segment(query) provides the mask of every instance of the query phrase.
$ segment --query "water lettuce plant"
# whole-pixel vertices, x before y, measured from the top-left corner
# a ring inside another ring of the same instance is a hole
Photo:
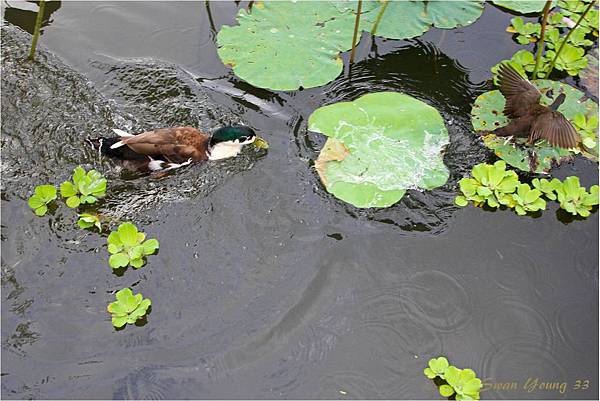
[[[564,46],[555,63],[554,67],[558,70],[565,71],[572,76],[577,76],[581,70],[587,67],[587,60],[585,57],[585,49],[567,43]],[[557,53],[553,50],[548,50],[545,55],[551,60],[554,59]]]
[[[466,206],[470,200],[476,206],[482,206],[487,203],[488,206],[496,208],[502,205],[512,206],[514,202],[512,195],[519,182],[517,174],[511,170],[506,170],[506,163],[500,160],[492,165],[481,163],[473,167],[472,172],[472,178],[463,177],[458,183],[463,194],[456,197],[454,202],[459,206]]]
[[[594,115],[587,117],[581,113],[577,113],[574,118],[573,123],[581,137],[583,145],[587,148],[595,151],[596,157],[598,154],[598,122],[599,124],[598,116]]]
[[[444,397],[450,397],[454,395],[456,400],[479,400],[482,386],[481,380],[476,377],[476,373],[470,369],[460,369],[450,364],[445,357],[431,358],[428,363],[428,367],[424,369],[424,374],[430,379],[434,379],[438,377],[445,382],[439,386],[439,393]]]
[[[539,141],[532,145],[526,145],[526,138],[516,138],[512,140],[494,135],[490,131],[508,124],[508,120],[503,113],[505,100],[499,90],[493,90],[480,95],[475,101],[471,114],[472,125],[475,131],[480,131],[484,144],[509,165],[524,171],[540,173],[547,172],[555,165],[568,158],[580,153],[584,156],[593,160],[598,160],[588,152],[582,152],[578,149],[563,149],[551,146],[545,141]],[[557,109],[567,118],[574,123],[575,115],[582,114],[588,119],[598,114],[598,105],[592,100],[587,98],[584,93],[567,84],[548,80],[533,80],[532,83],[542,92],[541,103],[548,106],[561,92],[566,95],[565,102]],[[597,132],[590,132],[589,137],[597,142],[598,138]],[[547,96],[549,90],[552,96]]]
[[[449,173],[443,162],[442,151],[450,140],[442,118],[436,109],[408,95],[395,92],[379,92],[365,95],[351,102],[341,102],[321,107],[311,114],[308,121],[308,130],[329,136],[314,165],[325,188],[336,197],[359,208],[388,207],[399,201],[408,189],[431,189],[442,185],[447,181]]]
[[[588,217],[592,208],[599,203],[599,188],[597,184],[590,187],[590,192],[587,192],[584,187],[580,186],[579,178],[575,176],[565,178],[561,185],[556,185],[555,190],[557,194],[557,198],[561,208],[573,215],[579,215],[583,217]]]
[[[102,228],[99,216],[95,214],[83,213],[82,214],[78,214],[79,218],[77,222],[78,226],[82,228],[83,229],[89,228],[95,226],[98,230],[100,233],[102,230]]]
[[[67,198],[66,203],[68,207],[75,208],[82,204],[89,203],[87,204],[95,203],[98,198],[105,196],[107,180],[100,173],[95,170],[90,170],[87,174],[82,167],[79,166],[74,169],[72,181],[65,181],[60,186],[61,196]]]
[[[45,215],[48,209],[48,204],[57,198],[57,192],[56,188],[52,185],[41,185],[35,187],[33,195],[29,198],[28,203],[29,207],[32,208],[37,216],[41,216]]]
[[[532,189],[527,183],[517,185],[517,191],[512,196],[515,202],[513,207],[518,215],[524,215],[528,212],[533,212],[546,209],[546,201],[541,198],[542,193],[543,192],[535,188]]]
[[[506,31],[511,33],[516,34],[516,38],[517,42],[523,45],[527,45],[531,42],[536,42],[540,33],[541,25],[537,23],[533,23],[529,22],[525,23],[521,17],[516,17],[511,19],[511,25],[507,27]]]
[[[218,54],[225,65],[231,66],[236,76],[257,87],[279,90],[293,90],[321,86],[335,79],[343,71],[343,62],[339,53],[351,50],[358,3],[343,1],[311,2],[265,2],[259,1],[254,3],[251,12],[241,8],[236,18],[238,26],[223,26],[217,36]],[[480,17],[483,10],[483,0],[460,0],[451,3],[443,1],[411,1],[391,2],[365,1],[361,3],[360,31],[372,31],[377,23],[376,35],[394,39],[404,39],[420,36],[432,26],[447,29],[470,24]],[[384,13],[379,12],[385,7]]]
[[[467,206],[470,201],[476,206],[482,206],[486,204],[491,207],[496,208],[503,206],[514,208],[517,215],[524,215],[530,212],[542,211],[546,208],[546,199],[559,201],[561,208],[574,215],[579,215],[583,217],[588,217],[592,208],[598,204],[598,185],[591,186],[589,193],[579,183],[579,178],[575,176],[568,177],[562,182],[555,178],[551,180],[535,178],[531,181],[532,187],[525,183],[520,182],[515,172],[505,170],[506,164],[502,161],[498,161],[492,165],[482,163],[472,167],[472,178],[464,177],[459,182],[461,194],[455,197],[455,204],[462,207]]]
[[[143,266],[145,257],[154,253],[159,247],[159,242],[155,239],[145,240],[145,234],[140,232],[132,223],[127,222],[121,224],[116,231],[111,232],[107,239],[108,245],[108,250],[111,255],[109,259],[109,265],[114,269],[130,265],[135,268],[139,268]]]
[[[140,293],[135,295],[134,296],[130,288],[126,288],[119,290],[116,294],[116,301],[108,305],[107,310],[112,316],[112,323],[114,327],[118,328],[122,327],[126,324],[134,324],[139,319],[146,315],[148,309],[151,305],[151,299],[142,297],[144,296]]]

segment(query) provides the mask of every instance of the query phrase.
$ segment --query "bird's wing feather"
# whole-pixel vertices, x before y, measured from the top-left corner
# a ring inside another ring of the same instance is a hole
[[[142,133],[132,137],[126,138],[121,141],[135,152],[151,156],[156,156],[161,155],[175,162],[183,162],[190,158],[194,160],[206,160],[205,149],[208,143],[209,137],[192,128],[186,127],[171,128],[159,129]]]
[[[564,148],[575,148],[580,139],[576,130],[570,122],[560,112],[554,111],[549,111],[538,116],[535,120],[532,125],[529,141],[534,141],[540,139],[545,139],[553,146],[558,146]]]
[[[529,113],[531,107],[538,104],[542,95],[537,88],[526,79],[521,76],[510,64],[501,64],[499,68],[499,74],[498,79],[500,87],[500,91],[506,100],[504,113],[507,117],[512,118],[521,117]]]

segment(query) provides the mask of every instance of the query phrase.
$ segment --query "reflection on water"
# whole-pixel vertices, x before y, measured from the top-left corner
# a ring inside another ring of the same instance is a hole
[[[565,393],[492,389],[484,396],[498,398],[598,398],[597,373],[598,215],[563,225],[550,210],[537,219],[521,218],[509,212],[490,213],[476,208],[458,209],[452,205],[457,180],[473,165],[490,157],[469,128],[470,103],[487,88],[462,61],[463,41],[491,24],[506,27],[511,17],[489,7],[475,25],[441,35],[434,29],[418,40],[362,42],[353,70],[325,87],[287,93],[255,89],[233,76],[215,57],[205,3],[128,2],[87,4],[68,2],[59,11],[70,28],[46,33],[44,44],[73,62],[91,82],[42,49],[36,63],[24,63],[18,56],[28,51],[29,36],[13,27],[3,27],[2,122],[2,397],[7,398],[174,398],[373,398],[436,399],[438,389],[421,373],[429,358],[445,354],[456,366],[473,368],[489,383],[539,381],[592,379],[590,388]],[[444,159],[451,172],[449,183],[433,191],[410,191],[400,203],[386,210],[357,210],[326,194],[311,166],[325,139],[306,130],[306,118],[320,105],[352,99],[375,90],[401,90],[439,109],[452,137]],[[240,120],[264,134],[271,146],[267,154],[249,149],[238,159],[190,166],[160,180],[128,173],[85,146],[85,136],[107,134],[114,126],[133,132],[159,126],[186,124],[210,128]],[[25,202],[35,184],[65,181],[74,165],[97,168],[109,177],[108,197],[93,208],[115,219],[132,219],[144,233],[161,241],[161,251],[140,270],[127,269],[119,278],[107,265],[106,235],[76,229],[74,212],[61,205],[47,217],[35,218]],[[115,291],[129,285],[153,300],[153,310],[146,326],[115,331],[105,310]],[[560,167],[557,174],[579,174],[586,185],[597,179],[596,166],[579,160]],[[231,22],[240,2],[209,3],[215,27]],[[485,44],[471,48],[491,64],[477,65],[478,75],[494,64],[497,50]],[[106,31],[121,40],[109,44]]]
[[[37,8],[38,1],[5,1],[6,7],[4,10],[4,20],[23,29],[28,33],[33,34],[37,15]],[[44,30],[43,28],[48,26],[54,21],[51,18],[52,14],[61,8],[62,2],[60,1],[46,1],[45,4],[44,15],[42,19],[41,30],[42,35]],[[34,7],[35,11],[30,9]]]

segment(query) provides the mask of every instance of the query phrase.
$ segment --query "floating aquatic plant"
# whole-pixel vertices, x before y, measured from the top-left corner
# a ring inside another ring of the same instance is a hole
[[[557,198],[561,208],[573,215],[579,215],[583,217],[588,217],[593,206],[598,205],[599,201],[598,185],[594,185],[590,188],[590,192],[587,192],[584,187],[580,186],[579,178],[575,176],[565,178],[561,185],[556,185],[555,190],[557,194]]]
[[[561,208],[574,215],[579,215],[585,217],[589,216],[592,208],[598,204],[598,185],[591,186],[589,192],[579,185],[579,178],[575,176],[568,177],[562,182],[555,178],[551,180],[536,178],[532,180],[532,187],[525,183],[521,183],[514,171],[505,170],[506,164],[502,161],[498,161],[492,165],[482,163],[474,166],[471,173],[472,178],[464,177],[459,182],[461,194],[455,197],[455,204],[462,207],[467,206],[470,201],[476,206],[482,206],[486,204],[491,207],[496,208],[503,206],[514,209],[518,215],[524,215],[530,212],[540,211],[546,209],[546,199],[559,201]]]
[[[546,2],[545,0],[494,0],[493,3],[498,6],[512,10],[523,14],[538,13],[542,11]],[[552,4],[556,4],[556,0],[554,0]]]
[[[139,268],[143,266],[145,257],[154,253],[159,247],[159,242],[155,239],[145,240],[145,234],[140,232],[132,223],[127,222],[120,225],[116,231],[111,232],[107,239],[108,245],[108,250],[111,255],[109,259],[109,265],[114,269],[130,265],[135,268]]]
[[[511,170],[506,170],[506,163],[503,161],[498,161],[492,165],[481,163],[473,167],[472,172],[472,178],[463,178],[458,182],[463,195],[460,195],[455,198],[455,203],[459,206],[467,206],[470,200],[476,206],[482,206],[487,203],[487,205],[493,208],[497,208],[501,205],[513,206],[515,202],[512,196],[519,182],[517,174]]]
[[[538,173],[547,172],[555,165],[567,158],[579,153],[593,160],[597,159],[588,152],[581,152],[577,149],[570,150],[551,146],[545,141],[539,141],[532,145],[526,145],[526,138],[511,139],[494,135],[490,131],[508,124],[508,120],[503,113],[505,100],[500,91],[494,90],[480,95],[475,101],[471,114],[471,120],[475,131],[482,131],[484,144],[509,165],[524,171],[529,171]],[[573,122],[577,114],[583,114],[588,118],[598,115],[598,105],[583,93],[567,84],[548,80],[533,80],[532,83],[542,92],[541,103],[548,106],[561,92],[566,95],[565,102],[557,109],[567,118]],[[597,142],[597,132],[592,132],[589,136]],[[551,90],[552,97],[545,95]]]
[[[339,53],[353,49],[354,40],[360,31],[371,31],[376,27],[376,35],[393,39],[404,39],[419,36],[433,26],[447,29],[470,24],[480,16],[483,10],[483,0],[461,0],[450,3],[442,1],[361,2],[361,15],[358,19],[356,2],[335,1],[321,2],[256,2],[251,12],[241,9],[236,17],[239,26],[223,26],[217,36],[218,54],[224,64],[231,66],[237,76],[255,86],[277,90],[293,90],[321,86],[335,79],[343,71],[343,62]]]
[[[90,170],[87,174],[82,167],[78,166],[74,170],[72,181],[65,181],[60,186],[61,196],[67,198],[66,203],[68,207],[73,208],[86,203],[91,204],[96,202],[98,198],[105,196],[107,180],[100,173],[95,170]]]
[[[112,316],[112,323],[114,327],[119,328],[127,324],[133,324],[144,316],[151,305],[151,299],[143,297],[141,293],[133,295],[132,291],[128,288],[120,289],[116,294],[116,301],[108,305],[107,310]]]
[[[95,226],[98,230],[100,233],[102,230],[101,222],[99,216],[95,214],[83,213],[78,215],[79,217],[78,221],[77,222],[78,226],[82,228],[83,229],[89,228]]]
[[[41,185],[35,187],[33,195],[29,198],[28,203],[29,207],[32,208],[37,216],[41,216],[45,215],[48,209],[48,204],[57,198],[57,192],[56,188],[52,185]]]
[[[524,183],[517,186],[517,191],[512,196],[515,202],[513,207],[518,215],[524,215],[528,212],[533,212],[546,209],[546,201],[541,198],[543,192],[535,188],[532,189],[529,185]]]
[[[329,137],[315,163],[315,167],[327,191],[342,200],[360,208],[379,207],[388,207],[399,201],[408,189],[431,189],[442,185],[447,181],[449,173],[443,162],[441,153],[449,140],[443,119],[434,108],[410,96],[395,92],[381,92],[365,95],[351,102],[341,102],[319,108],[309,116],[308,129],[325,135]]]
[[[431,358],[426,369],[424,369],[424,374],[430,379],[435,379],[437,376],[445,382],[439,386],[440,395],[444,397],[450,397],[454,395],[456,400],[479,400],[482,386],[481,380],[476,377],[476,373],[470,369],[460,369],[454,366],[450,365],[445,357]]]
[[[517,42],[523,45],[527,45],[531,42],[535,42],[539,39],[537,37],[540,33],[541,29],[541,25],[536,23],[530,23],[532,22],[525,23],[521,17],[515,17],[511,19],[511,25],[505,30],[511,33],[516,34],[516,38]]]

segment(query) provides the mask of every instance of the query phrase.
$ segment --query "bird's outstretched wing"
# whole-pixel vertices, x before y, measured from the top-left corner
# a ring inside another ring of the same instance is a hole
[[[123,138],[120,142],[119,146],[126,145],[135,152],[150,156],[163,156],[170,161],[177,162],[185,161],[190,158],[194,160],[204,160],[207,158],[206,153],[202,151],[206,146],[209,139],[208,135],[201,133],[195,129],[190,127],[178,127],[174,128],[168,128],[149,131],[130,137]]]
[[[538,116],[532,124],[529,141],[533,142],[539,139],[545,139],[553,146],[558,146],[564,148],[575,148],[580,140],[578,133],[571,123],[560,112],[554,111],[549,111]]]
[[[521,76],[510,64],[506,63],[500,65],[498,79],[500,87],[500,91],[506,100],[504,111],[504,115],[512,119],[513,118],[521,117],[529,114],[531,108],[539,104],[541,94],[537,88],[526,79]]]

